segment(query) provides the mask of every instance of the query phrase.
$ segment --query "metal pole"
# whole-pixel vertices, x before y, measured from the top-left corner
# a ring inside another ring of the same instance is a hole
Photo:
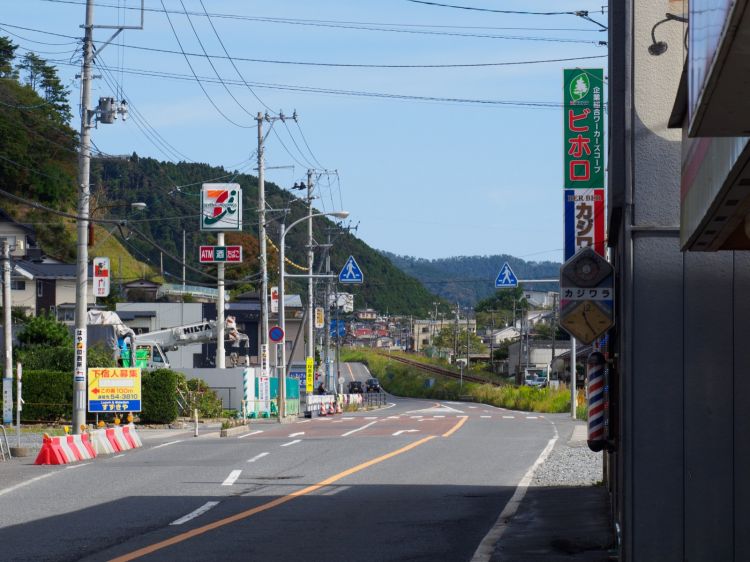
[[[283,338],[280,343],[281,349],[281,356],[280,367],[277,372],[278,382],[278,408],[279,422],[281,422],[285,416],[286,349],[285,303],[285,243],[286,229],[285,220],[282,220],[280,226],[279,263],[279,271],[280,275],[279,292],[278,296],[279,300],[279,326],[284,334]]]
[[[11,289],[10,245],[6,237],[2,244],[3,274],[3,305],[4,327],[4,355],[5,359],[4,368],[4,375],[6,379],[13,379],[12,350],[12,336],[11,313],[12,308]]]
[[[314,263],[313,241],[312,206],[312,197],[313,183],[312,185],[313,170],[308,169],[307,176],[308,225],[308,271],[311,276],[308,280],[308,296],[307,339],[307,357],[314,357],[314,294],[314,281],[312,276]]]
[[[470,349],[469,328],[469,317],[470,311],[467,307],[466,316],[466,343],[467,347],[466,354],[466,359],[467,369],[469,366],[470,362],[469,347]]]
[[[330,279],[326,281],[325,290],[324,315],[325,319],[324,334],[325,375],[325,384],[326,388],[330,388],[331,379],[330,366],[330,283]],[[330,275],[331,271],[330,266],[330,246],[331,242],[330,237],[330,233],[328,231],[326,261],[326,274]]]
[[[268,341],[269,322],[268,317],[268,282],[267,259],[266,234],[265,192],[264,171],[264,161],[263,130],[262,125],[264,116],[259,112],[257,116],[258,128],[258,148],[257,152],[258,166],[258,203],[259,225],[260,261],[261,271],[261,298],[262,324],[261,328],[260,341],[261,346],[267,345]],[[269,372],[262,372],[262,376],[268,376]]]
[[[85,424],[86,410],[86,330],[88,275],[88,242],[87,238],[90,191],[89,181],[90,175],[90,115],[89,106],[91,90],[93,52],[93,42],[94,0],[87,0],[81,81],[81,123],[78,180],[79,188],[77,233],[76,311],[75,315],[76,345],[82,353],[75,357],[73,389],[73,411],[72,424],[74,434],[81,434],[81,426]]]
[[[21,448],[21,416],[23,400],[22,397],[22,364],[19,362],[16,369],[17,377],[17,389],[16,420],[17,447]]]
[[[219,263],[217,269],[217,275],[218,279],[217,284],[218,291],[217,308],[217,328],[216,367],[220,369],[225,369],[225,350],[224,346],[225,332],[225,284],[224,280],[225,268],[225,263]],[[225,246],[225,236],[223,232],[217,233],[217,242],[219,246]]]
[[[186,232],[184,229],[182,235],[182,263],[183,261],[182,270],[182,281],[183,299],[184,297],[185,290],[186,284]]]
[[[576,420],[576,400],[577,396],[576,387],[576,341],[575,337],[571,337],[571,379],[570,383],[571,393],[571,413],[572,419]]]

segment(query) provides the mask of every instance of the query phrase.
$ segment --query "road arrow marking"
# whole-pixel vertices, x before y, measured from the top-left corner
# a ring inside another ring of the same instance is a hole
[[[404,433],[410,433],[417,432],[420,430],[414,429],[409,429],[405,430],[400,430],[392,434],[394,436],[398,436]]]
[[[262,433],[264,432],[261,430],[255,430],[257,431],[250,432],[242,435],[236,438],[241,439],[250,436]]]
[[[202,506],[190,513],[172,522],[170,525],[181,525],[195,518],[196,518],[210,510],[212,508],[220,503],[217,501],[209,501]]]
[[[342,437],[345,437],[369,427],[378,422],[376,420],[358,428],[342,434]]]
[[[290,442],[285,443],[279,446],[283,447],[286,447],[301,442],[301,440],[297,439]]]
[[[230,486],[234,484],[239,477],[242,471],[243,470],[233,470],[229,475],[224,481],[221,486]]]
[[[247,461],[249,463],[253,463],[258,460],[270,454],[271,453],[266,452],[262,452]]]

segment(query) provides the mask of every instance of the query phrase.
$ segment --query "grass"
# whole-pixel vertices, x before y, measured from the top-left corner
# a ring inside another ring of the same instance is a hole
[[[342,360],[361,362],[366,364],[373,375],[380,379],[381,384],[386,391],[398,396],[425,398],[432,398],[440,400],[455,400],[462,396],[470,396],[482,403],[515,410],[543,413],[564,413],[570,411],[570,392],[564,388],[559,389],[539,388],[524,386],[519,387],[509,384],[498,386],[487,384],[465,383],[461,386],[459,381],[451,378],[424,372],[415,367],[390,361],[387,357],[362,349],[342,350]]]

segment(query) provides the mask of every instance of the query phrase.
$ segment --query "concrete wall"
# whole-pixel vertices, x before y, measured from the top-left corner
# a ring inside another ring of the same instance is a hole
[[[205,381],[211,389],[213,389],[222,400],[224,409],[232,409],[241,410],[241,402],[243,398],[243,379],[242,374],[244,369],[240,368],[214,369],[200,369],[185,368],[179,369],[188,379],[199,378]]]
[[[613,366],[614,427],[618,449],[611,457],[615,516],[623,531],[623,561],[726,561],[747,559],[750,500],[750,451],[747,445],[748,421],[740,402],[747,396],[750,325],[745,320],[750,312],[750,255],[741,252],[681,253],[679,241],[681,131],[666,129],[684,60],[684,25],[676,22],[663,23],[656,31],[658,40],[668,42],[668,50],[658,57],[648,53],[652,27],[668,12],[681,14],[687,5],[677,1],[629,0],[614,6],[611,14],[610,123],[610,237],[617,278],[617,325],[612,338],[616,359]]]

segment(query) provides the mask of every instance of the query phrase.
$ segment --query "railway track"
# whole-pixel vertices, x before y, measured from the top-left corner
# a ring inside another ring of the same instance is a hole
[[[424,371],[456,379],[460,379],[462,375],[451,370],[409,359],[404,358],[396,355],[391,355],[381,352],[377,353],[381,355],[395,361],[412,366]],[[478,376],[463,374],[463,380],[482,384],[491,384],[495,386],[500,386],[500,384]]]

